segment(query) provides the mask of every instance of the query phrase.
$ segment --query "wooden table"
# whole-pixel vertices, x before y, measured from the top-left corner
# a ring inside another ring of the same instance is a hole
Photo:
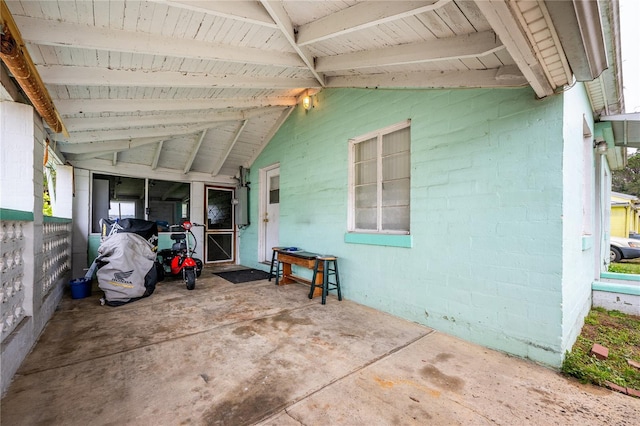
[[[280,278],[276,273],[276,285],[283,285],[298,282],[311,285],[311,280],[292,274],[292,264],[313,270],[315,266],[316,259],[320,254],[303,251],[290,251],[278,248],[273,248],[277,255],[277,262],[282,263],[282,275]],[[323,263],[319,261],[318,269],[318,273],[315,279],[316,286],[314,290],[313,297],[322,295],[323,271]]]

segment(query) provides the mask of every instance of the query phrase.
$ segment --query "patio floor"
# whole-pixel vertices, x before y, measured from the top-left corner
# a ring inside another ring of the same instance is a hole
[[[318,298],[307,299],[308,287],[300,284],[277,287],[265,280],[233,285],[205,269],[193,291],[187,291],[182,283],[170,279],[160,283],[151,297],[117,308],[99,305],[97,291],[89,298],[74,300],[67,294],[31,354],[27,357],[1,403],[0,420],[3,425],[187,425],[386,425],[463,424],[634,424],[640,411],[640,399],[577,383],[544,367],[469,343],[346,300],[339,302],[331,295],[323,307]]]

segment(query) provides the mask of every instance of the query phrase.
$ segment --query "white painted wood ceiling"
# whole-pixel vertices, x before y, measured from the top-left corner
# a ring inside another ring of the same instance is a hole
[[[249,166],[307,90],[319,90],[332,87],[506,87],[530,85],[539,97],[546,96],[571,81],[571,74],[543,1],[430,0],[426,1],[212,1],[181,0],[167,1],[6,1],[31,56],[70,134],[51,134],[57,148],[75,167],[141,177],[169,177],[175,180],[221,180],[237,174],[239,166]]]

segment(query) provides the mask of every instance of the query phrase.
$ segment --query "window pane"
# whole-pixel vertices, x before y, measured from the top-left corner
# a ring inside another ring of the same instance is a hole
[[[93,181],[92,204],[92,232],[100,232],[99,220],[102,218],[130,218],[145,219],[145,180],[143,179],[107,175],[93,174]]]
[[[279,175],[274,176],[270,177],[269,186],[269,204],[278,204],[279,202]]]
[[[400,206],[409,205],[410,201],[410,181],[409,178],[392,181],[384,182],[382,189],[382,206]]]
[[[410,177],[410,157],[408,152],[402,152],[402,153],[391,155],[392,156],[383,157],[382,162],[383,181],[405,178]]]
[[[377,222],[376,218],[377,212],[375,208],[356,208],[355,213],[355,225],[356,229],[375,230],[377,229]]]
[[[115,201],[111,201],[109,211],[109,220],[122,219],[132,218],[136,218],[136,206],[134,202],[125,202],[123,201],[119,202]]]
[[[402,206],[398,207],[382,207],[382,229],[389,231],[409,231],[409,206]]]
[[[218,233],[216,234],[207,234],[207,255],[206,260],[207,262],[228,261],[233,259],[233,233]]]
[[[411,128],[407,127],[388,134],[383,135],[382,145],[383,147],[383,151],[382,155],[384,156],[396,153],[410,150],[410,129]]]
[[[375,183],[377,179],[377,163],[374,161],[368,161],[363,163],[359,163],[355,165],[355,174],[354,181],[356,185]]]
[[[409,207],[410,199],[410,178],[397,180],[383,183],[382,196],[382,229],[388,231],[409,231],[410,221],[410,211]]]
[[[207,230],[220,230],[233,229],[232,191],[218,190],[210,188],[207,191]]]
[[[356,208],[375,208],[377,204],[377,189],[375,184],[371,185],[360,186],[355,188],[355,204]]]
[[[157,222],[159,232],[165,232],[170,230],[169,225],[180,224],[186,220],[190,219],[189,214],[190,183],[178,183],[170,181],[154,180],[149,180],[149,213],[148,220]]]
[[[373,138],[368,140],[358,143],[354,145],[354,158],[356,163],[368,160],[375,160],[377,153],[377,138]]]

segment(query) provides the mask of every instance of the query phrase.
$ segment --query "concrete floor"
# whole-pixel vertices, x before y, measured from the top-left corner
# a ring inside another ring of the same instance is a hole
[[[234,285],[205,270],[194,291],[187,291],[181,282],[169,280],[160,283],[152,297],[117,308],[100,306],[98,291],[90,298],[73,300],[67,295],[44,332],[37,346],[24,362],[0,405],[1,425],[247,425],[383,425],[520,424],[639,425],[640,399],[577,383],[543,367],[469,343],[345,300],[339,302],[331,295],[325,306],[307,298],[308,287],[299,284],[277,287],[266,280]]]

